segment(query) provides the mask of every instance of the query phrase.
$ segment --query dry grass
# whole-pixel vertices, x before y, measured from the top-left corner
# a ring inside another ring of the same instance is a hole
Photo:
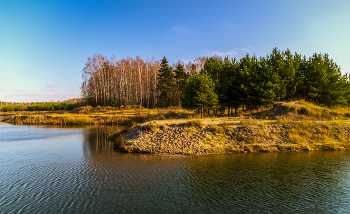
[[[37,125],[41,124],[50,125],[97,125],[101,124],[118,125],[129,125],[131,126],[136,123],[142,123],[154,120],[162,120],[170,118],[185,118],[193,112],[178,108],[154,109],[146,109],[138,106],[134,106],[135,108],[129,108],[121,110],[111,107],[98,107],[93,108],[89,106],[83,106],[85,107],[80,107],[68,112],[67,111],[41,112],[22,112],[14,114],[11,113],[12,117],[11,121],[15,124],[33,124]]]
[[[203,122],[200,120],[192,120],[194,121],[190,121],[186,122],[185,126],[188,127],[203,128],[204,126]]]
[[[282,104],[286,106],[289,108],[285,110],[287,110],[289,114],[289,118],[300,119],[308,118],[309,119],[324,120],[322,119],[329,120],[338,120],[349,119],[350,117],[350,108],[338,107],[329,108],[324,106],[319,106],[309,102],[307,102],[303,100],[301,100],[297,101],[284,103]]]
[[[162,125],[160,125],[156,123],[151,123],[149,124],[143,125],[141,128],[145,131],[155,132],[156,131],[160,128],[162,128]]]
[[[240,120],[240,124],[243,125],[247,126],[245,125],[251,125],[256,124],[259,122],[255,119],[252,119],[251,117],[248,119],[244,119]]]
[[[346,132],[347,128],[345,123],[341,121],[337,123],[331,122],[333,123],[325,122],[317,122],[309,120],[303,120],[305,121],[296,122],[290,125],[287,129],[289,142],[293,144],[303,145],[307,145],[313,147],[325,146],[331,148],[340,147],[338,148],[344,147],[348,140],[347,139]]]

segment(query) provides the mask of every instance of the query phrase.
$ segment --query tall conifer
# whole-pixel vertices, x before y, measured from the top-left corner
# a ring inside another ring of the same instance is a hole
[[[169,67],[167,59],[166,60],[165,55],[161,63],[160,68],[158,71],[157,85],[158,97],[157,95],[158,101],[158,106],[161,107],[169,107],[171,103],[170,99],[174,92],[175,83],[174,80],[174,74],[171,67]]]

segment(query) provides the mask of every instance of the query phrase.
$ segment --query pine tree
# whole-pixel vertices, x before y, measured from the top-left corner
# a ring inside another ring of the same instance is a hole
[[[173,102],[175,106],[177,104],[180,105],[180,98],[184,88],[185,82],[185,81],[189,76],[184,70],[184,65],[180,63],[180,60],[177,65],[175,71],[174,69],[175,77],[174,75],[175,79],[176,87],[175,85],[176,90],[174,100],[177,100]]]
[[[305,99],[307,98],[307,94],[306,75],[308,65],[308,61],[305,55],[302,58],[301,54],[299,54],[295,53],[294,58],[294,63],[293,63],[296,70],[295,75],[295,79],[296,91],[293,97],[295,99]]]
[[[340,67],[329,58],[328,54],[323,55],[315,53],[309,60],[309,64],[306,75],[307,82],[306,83],[308,91],[308,98],[322,104],[326,105],[330,107],[336,105],[347,105],[346,94],[346,77],[341,75]]]
[[[196,95],[195,88],[194,80],[193,78],[195,77],[190,77],[185,80],[184,86],[181,97],[180,102],[181,100],[181,106],[186,109],[192,110],[197,108],[197,106],[193,100]]]
[[[175,83],[174,79],[174,75],[171,67],[169,67],[167,59],[166,60],[165,55],[161,63],[160,68],[158,71],[157,86],[157,90],[159,94],[157,97],[158,99],[158,106],[161,107],[169,107],[171,103],[170,100],[174,92]]]
[[[237,58],[230,59],[226,56],[223,61],[223,73],[221,83],[221,89],[222,97],[221,95],[222,103],[228,107],[228,113],[230,116],[230,107],[232,107],[235,109],[235,113],[237,113],[237,109],[239,106],[239,97],[235,91],[234,87],[236,86],[237,71],[239,70],[239,62],[235,59]]]
[[[283,60],[283,67],[279,74],[283,80],[286,88],[286,95],[285,99],[292,99],[296,91],[296,84],[295,77],[296,69],[294,65],[294,57],[291,53],[289,49],[285,50],[287,51],[282,52]]]
[[[197,74],[192,78],[187,80],[185,85],[184,92],[181,98],[181,103],[184,108],[191,109],[197,108],[201,109],[201,117],[203,117],[204,110],[215,110],[219,107],[218,102],[218,97],[215,93],[215,85],[213,81],[207,73],[200,73],[202,74]]]
[[[201,72],[202,74],[206,73],[209,74],[215,85],[215,92],[218,96],[219,101],[220,105],[223,105],[226,99],[223,86],[224,85],[226,80],[223,74],[223,64],[221,58],[215,57],[211,57],[207,59]]]
[[[246,109],[254,108],[256,107],[257,99],[258,99],[257,95],[256,85],[258,80],[257,71],[257,60],[255,56],[251,57],[248,54],[240,60],[239,70],[237,71],[236,76],[236,86],[235,88],[236,92],[239,96],[239,100],[240,104],[246,105]]]
[[[276,78],[276,84],[277,84],[274,92],[276,95],[276,101],[283,100],[287,95],[286,83],[282,77],[284,74],[284,70],[283,72],[284,67],[284,63],[283,56],[281,52],[281,51],[276,48],[274,48],[271,53],[271,54],[267,56],[267,60],[268,64],[271,69],[273,74]]]
[[[257,86],[259,105],[269,107],[271,107],[274,103],[276,95],[275,94],[276,82],[278,82],[274,79],[279,78],[277,75],[278,74],[274,74],[271,69],[268,65],[265,58],[260,58],[259,63],[258,73],[259,79]]]
[[[182,91],[185,83],[185,81],[189,76],[184,70],[184,65],[183,65],[180,63],[178,63],[175,70],[174,69],[175,76],[174,76],[176,83],[176,88],[181,91]]]

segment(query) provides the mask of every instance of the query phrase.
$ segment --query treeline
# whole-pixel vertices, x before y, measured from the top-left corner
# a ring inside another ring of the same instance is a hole
[[[81,88],[82,96],[86,98],[88,105],[94,106],[98,105],[103,106],[111,106],[115,107],[119,106],[138,105],[148,108],[159,106],[158,97],[160,92],[157,88],[159,70],[162,62],[154,59],[155,58],[144,60],[139,57],[135,59],[129,57],[118,60],[113,56],[110,60],[101,55],[94,55],[93,57],[88,59],[82,73],[83,82]],[[186,72],[193,75],[197,70],[201,70],[203,67],[207,58],[205,57],[200,57],[195,60],[185,63],[179,61],[179,64],[183,65]],[[179,94],[177,94],[178,98],[177,105],[179,105]],[[171,66],[169,70],[173,70]]]
[[[339,66],[326,54],[313,54],[310,58],[296,53],[293,55],[289,50],[281,51],[275,48],[268,56],[259,58],[247,55],[239,60],[234,59],[213,57],[209,58],[201,71],[199,75],[209,76],[215,85],[212,89],[217,96],[217,103],[213,95],[211,99],[203,97],[203,94],[208,94],[210,83],[211,82],[202,77],[202,87],[198,89],[194,89],[194,81],[200,77],[190,78],[186,81],[182,102],[185,108],[195,108],[204,106],[207,109],[221,109],[227,107],[229,111],[240,107],[244,110],[248,110],[255,109],[261,106],[270,107],[277,101],[304,99],[329,107],[338,105],[341,106],[348,106],[350,102],[350,86],[347,74],[342,75]]]
[[[53,102],[33,103],[18,103],[0,102],[0,111],[6,111],[4,112],[15,111],[44,111],[65,110],[71,110],[75,108],[79,107],[85,104],[84,102]]]
[[[327,106],[348,106],[350,102],[350,87],[347,74],[342,75],[339,66],[326,54],[313,54],[310,58],[297,53],[293,54],[288,50],[282,51],[275,48],[265,57],[258,58],[248,54],[239,60],[227,57],[223,58],[216,56],[208,58],[201,57],[192,62],[186,64],[180,61],[176,64],[169,66],[165,56],[161,62],[153,59],[144,61],[140,57],[117,60],[113,57],[109,60],[99,54],[89,59],[83,71],[83,77],[82,94],[87,98],[90,105],[106,105],[115,106],[137,104],[149,108],[157,106],[164,107],[180,105],[189,109],[196,109],[200,108],[214,111],[227,109],[232,113],[238,109],[249,110],[261,107],[270,107],[277,101],[283,101],[297,99],[303,99]]]

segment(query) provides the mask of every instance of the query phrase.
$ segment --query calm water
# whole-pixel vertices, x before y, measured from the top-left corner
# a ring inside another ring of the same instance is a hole
[[[140,154],[123,154],[112,151],[111,144],[105,141],[106,133],[113,131],[113,127],[85,128],[55,128],[28,126],[14,126],[0,123],[0,213],[317,213],[350,213],[350,152],[283,153],[240,155],[212,155],[195,157],[164,156]]]

